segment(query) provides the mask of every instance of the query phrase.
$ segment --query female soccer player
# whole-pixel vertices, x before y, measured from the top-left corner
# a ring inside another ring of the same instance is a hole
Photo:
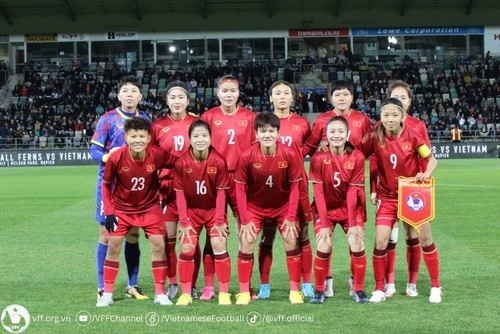
[[[276,115],[266,112],[262,112],[255,117],[254,127],[259,144],[254,145],[242,153],[238,162],[238,166],[235,177],[237,198],[241,225],[239,235],[240,246],[238,257],[238,275],[240,291],[236,298],[236,305],[248,305],[251,299],[250,292],[250,281],[254,259],[254,251],[256,240],[264,224],[276,223],[282,236],[287,257],[287,264],[290,282],[290,290],[289,299],[292,304],[298,304],[303,303],[303,297],[300,291],[301,260],[298,245],[299,227],[296,220],[299,197],[299,182],[302,178],[301,166],[302,162],[292,149],[278,142],[280,121]]]
[[[155,295],[154,302],[161,305],[168,305],[172,304],[165,292],[165,281],[167,274],[167,266],[164,240],[165,228],[158,196],[160,185],[158,177],[158,169],[166,167],[172,168],[175,161],[174,157],[162,149],[154,146],[148,146],[151,139],[150,134],[151,125],[149,121],[139,117],[133,117],[125,122],[124,126],[126,145],[114,152],[108,158],[104,172],[102,186],[105,220],[105,227],[108,233],[108,249],[104,266],[104,293],[97,303],[97,307],[107,307],[113,303],[113,288],[119,268],[119,256],[124,238],[131,228],[142,228],[146,233],[151,244],[152,252],[152,270],[155,286]]]
[[[420,120],[410,115],[409,112],[412,99],[411,89],[407,83],[398,80],[391,83],[388,88],[387,92],[387,96],[396,98],[401,101],[403,108],[403,121],[405,126],[411,128],[417,133],[421,134],[427,146],[431,147],[430,142],[425,124]],[[406,259],[407,257],[408,278],[406,290],[407,297],[414,297],[418,296],[416,286],[421,259],[422,248],[417,235],[414,230],[410,225],[404,224],[407,248]],[[398,223],[396,221],[392,229],[387,250],[387,262],[386,283],[384,289],[385,296],[391,298],[396,292],[394,274],[395,270],[396,254],[396,246],[399,232]],[[376,201],[377,196],[375,188],[377,179],[376,174],[376,158],[370,158],[370,191],[373,205]],[[422,171],[426,169],[427,163],[425,159],[419,159]]]
[[[188,151],[189,143],[188,128],[198,118],[187,113],[186,110],[189,104],[189,94],[187,90],[187,85],[181,81],[173,81],[167,86],[166,91],[167,103],[169,107],[169,113],[164,117],[154,122],[152,126],[152,143],[161,147],[176,157],[180,156],[184,153]],[[168,278],[169,282],[168,295],[171,300],[177,295],[178,288],[176,275],[177,273],[177,257],[175,249],[177,234],[177,228],[179,217],[173,187],[173,169],[163,169],[160,173],[161,188],[160,192],[161,196],[162,204],[165,210],[164,216],[166,223],[167,238],[166,243],[166,250],[167,260],[169,264],[168,269]],[[193,284],[195,284],[200,263],[200,252],[198,249],[195,261],[197,268]],[[197,295],[193,290],[193,296]]]
[[[313,297],[314,290],[311,284],[312,264],[312,250],[308,230],[309,223],[312,219],[311,214],[307,177],[302,161],[304,143],[310,132],[310,127],[307,119],[296,114],[291,110],[291,106],[294,100],[293,90],[291,85],[287,82],[283,81],[276,81],[271,86],[269,91],[270,99],[274,109],[274,113],[280,118],[280,140],[282,144],[294,149],[301,165],[302,179],[299,184],[300,196],[298,215],[298,220],[300,228],[300,232],[299,247],[301,252],[302,268],[302,292],[305,297]],[[261,283],[260,290],[258,295],[259,299],[265,299],[270,297],[270,289],[269,278],[273,258],[272,247],[276,231],[276,227],[269,224],[265,224],[263,234],[259,247],[259,267],[261,278]]]
[[[139,116],[148,119],[148,117],[137,109],[142,97],[140,90],[141,86],[141,81],[135,77],[131,76],[126,76],[121,79],[118,87],[118,99],[121,103],[120,107],[111,110],[107,112],[100,118],[93,136],[91,140],[91,148],[90,153],[93,159],[100,163],[97,180],[96,195],[96,220],[99,224],[99,238],[96,250],[96,265],[98,285],[97,294],[98,301],[102,295],[104,290],[103,267],[106,256],[108,244],[107,232],[104,227],[105,221],[101,190],[102,178],[106,162],[113,151],[125,144],[123,126],[126,120],[135,116]],[[125,295],[139,300],[148,299],[138,284],[138,277],[140,258],[140,250],[138,240],[139,236],[137,228],[132,228],[126,238],[124,251],[127,268],[128,278],[128,282]]]
[[[418,181],[423,181],[429,178],[437,166],[437,162],[426,142],[424,135],[417,133],[409,127],[404,126],[403,119],[403,105],[397,98],[387,98],[382,104],[380,113],[381,121],[372,131],[364,137],[359,147],[367,157],[374,153],[377,160],[377,174],[379,179],[377,187],[376,235],[375,246],[373,253],[373,264],[376,287],[369,302],[383,302],[386,298],[384,291],[384,281],[387,269],[387,249],[392,227],[398,220],[397,216],[398,198],[398,176],[413,177]],[[420,233],[418,237],[424,253],[424,258],[431,280],[431,290],[429,299],[430,303],[440,303],[442,299],[439,278],[439,259],[437,249],[433,241],[429,222],[419,226]],[[420,168],[419,156],[427,161],[426,171],[422,172]]]
[[[217,89],[217,95],[220,102],[220,106],[215,107],[202,114],[201,118],[209,124],[212,134],[212,146],[226,159],[229,173],[229,188],[227,192],[228,196],[227,200],[235,218],[236,226],[239,226],[239,216],[235,190],[234,177],[239,157],[244,150],[250,147],[255,140],[255,134],[253,127],[255,113],[237,104],[240,92],[238,80],[234,76],[226,75],[220,79]],[[202,291],[201,300],[209,300],[215,297],[213,286],[214,269],[213,260],[213,250],[207,242],[203,251],[203,258],[205,277],[205,287]]]
[[[176,304],[184,306],[192,303],[191,290],[191,283],[194,270],[193,258],[200,234],[204,226],[209,235],[215,258],[215,270],[219,284],[219,305],[231,305],[231,299],[228,292],[231,269],[230,259],[226,247],[228,232],[225,212],[226,206],[226,189],[228,189],[228,178],[227,165],[224,158],[214,149],[210,146],[211,140],[210,126],[204,121],[198,120],[190,124],[189,133],[191,145],[189,151],[182,155],[176,163],[175,168],[174,183],[180,219],[179,237],[181,244],[181,250],[179,260],[179,272],[182,293]]]
[[[352,299],[358,303],[365,303],[369,301],[364,291],[364,283],[366,271],[366,261],[364,237],[364,224],[366,220],[366,211],[364,191],[365,160],[364,155],[348,142],[349,129],[347,120],[340,116],[334,116],[326,125],[326,131],[328,143],[328,151],[317,151],[311,159],[310,168],[310,180],[313,184],[315,205],[313,211],[315,218],[315,232],[317,244],[317,253],[314,263],[314,269],[316,281],[316,292],[310,303],[321,304],[325,299],[325,281],[329,265],[329,258],[331,253],[334,229],[338,223],[347,234],[351,259],[351,269],[353,280],[353,290]]]
[[[313,124],[311,133],[306,140],[307,146],[304,147],[304,155],[312,155],[316,150],[320,146],[329,144],[326,138],[326,124],[333,116],[342,116],[348,121],[349,127],[349,135],[348,140],[355,148],[360,143],[363,136],[371,130],[371,123],[368,117],[363,113],[351,108],[354,97],[354,86],[351,81],[339,80],[332,83],[331,94],[331,99],[334,109],[324,113],[317,117]],[[331,270],[329,266],[326,282],[325,297],[333,297],[334,293],[333,288],[333,280]],[[352,287],[352,278],[350,278],[347,283]]]

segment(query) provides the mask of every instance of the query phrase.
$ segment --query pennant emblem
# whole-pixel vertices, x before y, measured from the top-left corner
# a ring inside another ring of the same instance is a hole
[[[398,180],[398,218],[415,227],[417,227],[425,223],[433,220],[435,216],[435,179],[431,178],[423,182],[418,182],[413,178],[400,177]]]
[[[403,150],[410,151],[412,150],[412,146],[411,143],[407,142],[403,143],[402,146]]]

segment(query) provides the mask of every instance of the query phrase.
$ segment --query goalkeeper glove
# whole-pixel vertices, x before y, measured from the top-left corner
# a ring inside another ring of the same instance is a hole
[[[105,221],[105,227],[108,232],[112,232],[116,231],[118,223],[118,220],[113,213],[110,215],[106,216]]]

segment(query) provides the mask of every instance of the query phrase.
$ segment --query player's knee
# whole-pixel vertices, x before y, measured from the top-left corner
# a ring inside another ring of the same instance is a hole
[[[215,253],[220,253],[225,251],[226,249],[226,242],[225,238],[221,237],[214,237],[216,238],[211,238],[211,242],[213,251]]]
[[[190,243],[184,243],[186,244],[182,244],[181,249],[181,253],[185,255],[186,256],[194,256],[195,250],[195,245]]]
[[[330,253],[331,249],[331,244],[328,242],[324,240],[323,240],[318,243],[317,244],[317,250],[323,253]]]

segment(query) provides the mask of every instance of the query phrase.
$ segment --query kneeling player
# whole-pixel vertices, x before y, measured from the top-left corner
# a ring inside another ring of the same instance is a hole
[[[287,264],[290,281],[290,292],[289,299],[292,304],[303,304],[303,297],[300,291],[301,261],[298,245],[299,227],[296,219],[299,197],[299,182],[302,178],[300,166],[301,160],[292,149],[278,142],[280,123],[279,117],[271,113],[265,112],[257,115],[255,119],[254,126],[259,143],[254,145],[242,153],[238,162],[238,166],[235,177],[237,201],[240,215],[241,226],[239,231],[240,245],[238,257],[238,275],[240,291],[236,298],[236,305],[248,305],[251,299],[250,292],[250,281],[254,259],[254,252],[256,240],[264,224],[276,222],[282,236],[287,257]]]
[[[364,303],[369,301],[363,290],[366,270],[366,259],[364,241],[364,224],[366,220],[366,202],[364,192],[364,178],[365,170],[364,155],[353,147],[347,140],[349,131],[347,122],[342,116],[337,116],[330,119],[326,126],[326,134],[329,145],[327,151],[317,151],[311,159],[309,180],[313,183],[315,205],[313,205],[313,216],[315,216],[315,232],[317,243],[317,253],[314,263],[314,272],[316,280],[316,292],[310,303],[321,304],[325,299],[325,282],[329,265],[329,256],[332,250],[333,232],[338,223],[347,234],[351,257],[351,272],[354,281],[353,285],[352,298],[355,302]]]
[[[204,226],[209,234],[215,260],[215,270],[219,284],[219,305],[231,305],[231,299],[228,292],[231,269],[230,259],[226,247],[228,234],[225,216],[226,198],[226,191],[229,187],[227,165],[225,160],[216,150],[211,147],[211,134],[209,125],[205,121],[197,120],[192,123],[189,129],[189,136],[191,145],[188,151],[182,155],[176,163],[174,170],[174,188],[176,192],[176,197],[180,220],[179,237],[181,245],[181,250],[178,265],[182,294],[175,305],[185,306],[192,303],[191,290],[193,275],[195,269],[194,256],[199,240],[199,236]]]
[[[104,265],[104,292],[102,297],[95,306],[106,307],[113,303],[112,294],[115,281],[119,268],[119,256],[124,238],[130,229],[134,227],[142,228],[148,236],[152,250],[152,271],[156,290],[154,302],[161,305],[168,305],[172,304],[165,292],[165,282],[167,274],[167,264],[165,254],[165,229],[158,194],[160,186],[158,175],[158,168],[172,168],[175,158],[159,147],[148,146],[151,139],[150,133],[151,125],[149,121],[138,117],[134,117],[127,120],[124,125],[126,145],[115,151],[108,159],[104,172],[102,186],[103,199],[106,218],[105,226],[108,232],[108,249]]]

